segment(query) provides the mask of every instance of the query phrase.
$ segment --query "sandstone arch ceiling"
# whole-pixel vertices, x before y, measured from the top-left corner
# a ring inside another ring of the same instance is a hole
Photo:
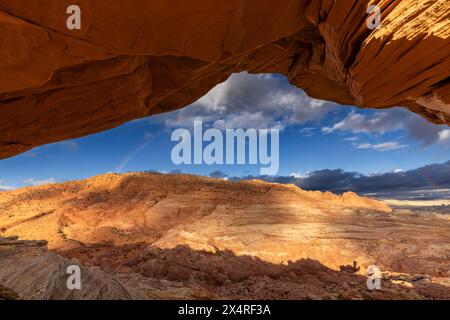
[[[0,0],[0,159],[16,155],[38,145],[81,136],[112,128],[130,120],[180,108],[193,102],[235,72],[246,71],[253,73],[280,73],[286,75],[291,83],[303,89],[313,97],[364,107],[385,108],[400,105],[422,115],[434,123],[450,124],[450,2],[446,0],[264,0],[125,0],[103,1],[81,0],[74,1],[82,8],[82,30],[70,31],[66,28],[66,9],[74,0]],[[382,10],[383,24],[380,29],[371,31],[365,26],[366,10],[368,4],[378,4]]]

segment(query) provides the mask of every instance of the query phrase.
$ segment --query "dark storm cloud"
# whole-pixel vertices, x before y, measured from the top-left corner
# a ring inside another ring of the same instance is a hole
[[[248,179],[257,178],[271,182],[285,183],[291,183],[308,190],[316,190],[340,192],[349,191],[353,191],[361,193],[405,190],[409,190],[433,188],[450,188],[450,161],[442,164],[435,164],[429,165],[413,170],[401,172],[391,172],[375,175],[364,175],[354,172],[347,172],[341,169],[331,170],[327,169],[323,170],[314,171],[302,177],[290,176],[279,177],[259,176],[261,177],[248,176],[242,179]],[[243,178],[233,178],[233,180],[238,180]]]
[[[228,176],[228,175],[218,170],[217,171],[211,172],[209,175],[210,177],[215,178],[227,178]]]

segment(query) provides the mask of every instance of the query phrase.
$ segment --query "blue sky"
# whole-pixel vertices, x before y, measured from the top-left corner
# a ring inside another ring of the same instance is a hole
[[[260,167],[256,165],[174,165],[171,160],[171,151],[176,142],[172,142],[170,138],[172,131],[177,128],[191,128],[194,119],[202,119],[207,126],[219,128],[280,128],[280,176],[301,176],[317,170],[328,169],[337,169],[371,175],[394,171],[409,170],[429,164],[442,163],[450,160],[450,127],[432,125],[414,114],[399,108],[384,110],[365,110],[312,99],[306,96],[302,90],[290,86],[285,78],[277,75],[250,75],[244,73],[233,76],[226,82],[213,89],[210,93],[189,107],[169,113],[133,121],[112,130],[76,139],[39,147],[18,156],[0,161],[0,190],[38,184],[84,178],[103,173],[152,170],[167,172],[178,170],[187,173],[206,175],[218,170],[230,176],[258,175]]]

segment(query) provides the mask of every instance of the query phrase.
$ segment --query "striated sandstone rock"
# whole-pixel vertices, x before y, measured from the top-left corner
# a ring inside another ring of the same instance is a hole
[[[0,238],[0,299],[32,299],[43,300],[54,299],[58,300],[69,299],[132,299],[132,293],[113,276],[104,274],[99,268],[88,267],[81,267],[82,283],[81,290],[68,290],[66,283],[68,276],[65,271],[69,265],[78,264],[76,260],[61,257],[46,250],[46,241],[30,241],[18,240],[16,236],[8,238]]]
[[[200,0],[153,0],[77,1],[82,10],[82,29],[71,31],[66,28],[66,8],[73,2],[68,0],[28,1],[0,0],[0,158],[10,157],[42,144],[78,137],[112,128],[130,120],[177,109],[190,104],[235,72],[246,71],[253,73],[280,73],[286,75],[291,83],[306,90],[313,97],[366,107],[382,108],[396,106],[404,106],[436,123],[450,124],[450,2],[446,0],[236,0],[222,1]],[[369,4],[378,4],[382,11],[382,27],[371,31],[366,26],[366,9]]]
[[[19,296],[13,291],[1,285],[0,286],[0,300],[15,300],[19,299]]]
[[[123,175],[109,174],[78,181],[26,188],[0,193],[0,236],[19,235],[21,239],[46,239],[52,251],[70,258],[75,258],[85,265],[94,265],[109,273],[120,274],[119,279],[126,287],[135,289],[143,296],[153,298],[233,298],[274,299],[337,298],[341,299],[450,298],[450,219],[444,215],[417,215],[406,212],[394,212],[382,202],[349,193],[339,196],[328,192],[306,191],[295,186],[270,183],[257,180],[234,182],[196,176],[132,173]],[[365,269],[373,263],[386,273],[382,292],[365,292]],[[357,262],[356,274],[346,271],[353,261]]]
[[[62,250],[83,245],[99,244],[122,245],[141,242],[156,243],[162,247],[171,247],[178,244],[187,244],[196,249],[213,250],[217,247],[232,248],[243,253],[250,248],[254,251],[268,249],[267,256],[262,250],[260,256],[278,262],[284,259],[298,258],[290,253],[285,256],[279,252],[280,258],[271,256],[271,236],[253,239],[251,234],[245,235],[248,228],[258,228],[258,232],[288,237],[297,242],[299,236],[326,234],[328,229],[327,224],[342,219],[353,219],[362,212],[370,212],[385,215],[393,211],[382,202],[368,198],[361,197],[354,193],[344,193],[341,197],[330,192],[306,191],[295,186],[263,182],[259,180],[232,182],[217,179],[186,175],[172,175],[136,173],[132,174],[106,174],[84,180],[26,188],[0,193],[0,229],[7,235],[17,235],[26,239],[46,239],[51,249]],[[221,240],[220,233],[227,235]],[[208,232],[203,235],[202,229]]]

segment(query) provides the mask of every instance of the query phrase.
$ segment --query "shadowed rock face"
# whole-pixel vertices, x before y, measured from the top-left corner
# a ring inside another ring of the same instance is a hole
[[[46,247],[46,241],[20,241],[16,237],[0,238],[0,300],[33,299],[45,300],[52,299],[62,300],[71,299],[84,299],[88,300],[97,299],[124,299],[139,298],[138,294],[134,295],[113,276],[105,274],[97,268],[92,268],[81,267],[81,273],[86,281],[83,282],[80,290],[68,290],[67,285],[68,274],[66,274],[67,267],[71,265],[78,265],[78,261],[61,257],[48,251]]]
[[[312,97],[365,107],[382,108],[396,106],[404,106],[436,123],[450,124],[450,3],[446,0],[372,0],[306,0],[237,0],[221,1],[199,0],[182,1],[174,0],[151,0],[78,1],[82,11],[82,29],[71,31],[66,28],[66,10],[72,0],[22,1],[0,0],[0,158],[10,157],[42,144],[73,138],[109,129],[131,120],[183,107],[195,101],[234,72],[247,71],[251,73],[278,73],[286,75],[291,83],[303,89]],[[366,25],[368,3],[378,4],[382,11],[382,27],[370,31]]]

